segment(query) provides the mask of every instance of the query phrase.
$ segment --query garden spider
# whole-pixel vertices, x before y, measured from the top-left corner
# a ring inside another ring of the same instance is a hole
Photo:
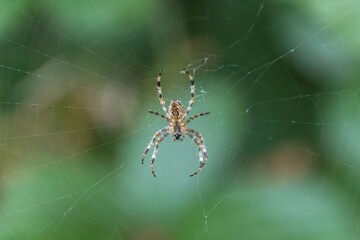
[[[170,134],[174,135],[173,136],[173,140],[184,140],[185,134],[191,138],[198,146],[200,166],[190,177],[196,175],[203,167],[206,163],[208,158],[207,149],[206,151],[205,141],[201,134],[197,131],[189,128],[187,126],[190,122],[196,118],[210,114],[208,112],[204,112],[193,116],[189,118],[185,121],[186,117],[190,112],[195,100],[195,87],[193,77],[184,67],[183,71],[187,74],[190,81],[191,97],[186,112],[184,109],[180,101],[178,100],[172,100],[167,111],[161,88],[161,79],[162,71],[160,71],[157,77],[157,88],[158,96],[160,103],[165,115],[149,110],[149,112],[162,118],[166,120],[168,124],[167,127],[161,129],[155,133],[152,139],[146,148],[142,156],[141,162],[144,163],[144,159],[146,155],[151,148],[155,142],[155,147],[151,158],[151,168],[153,176],[156,177],[154,170],[154,163],[158,150],[160,142]]]

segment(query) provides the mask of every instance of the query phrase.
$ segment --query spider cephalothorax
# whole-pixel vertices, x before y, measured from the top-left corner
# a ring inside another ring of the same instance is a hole
[[[160,103],[165,115],[155,112],[151,110],[148,112],[159,116],[166,120],[168,124],[168,126],[157,131],[148,145],[143,154],[142,159],[142,164],[146,155],[154,143],[155,143],[154,151],[152,155],[151,164],[152,173],[154,177],[156,176],[154,170],[154,163],[160,142],[171,133],[173,136],[173,140],[183,140],[185,135],[189,136],[198,146],[199,153],[199,157],[200,165],[196,172],[189,176],[193,176],[197,174],[202,168],[205,164],[208,158],[207,149],[206,151],[205,141],[201,134],[195,130],[188,128],[187,124],[191,122],[193,119],[209,114],[209,112],[204,112],[193,116],[189,118],[185,121],[186,116],[190,113],[193,104],[195,100],[195,87],[193,78],[191,74],[184,69],[183,70],[188,76],[190,81],[191,97],[186,112],[179,100],[172,100],[167,111],[161,88],[161,79],[162,71],[158,74],[157,81],[157,90]]]
[[[178,100],[172,100],[169,106],[169,112],[170,117],[172,117],[176,119],[182,119],[184,115],[184,110],[182,105],[180,101]]]

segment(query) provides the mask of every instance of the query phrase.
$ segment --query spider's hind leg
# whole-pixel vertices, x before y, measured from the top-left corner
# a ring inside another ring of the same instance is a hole
[[[188,131],[186,134],[198,145],[199,155],[199,161],[200,165],[196,171],[192,175],[191,173],[190,177],[197,175],[205,165],[207,161],[208,157],[208,156],[204,140],[200,133],[197,132],[197,131],[190,129],[188,129]]]
[[[158,137],[162,135],[167,132],[167,128],[163,128],[156,132],[148,145],[144,151],[142,157],[141,161],[142,165],[144,162],[144,160],[148,152],[151,148],[154,143]]]
[[[159,145],[162,140],[167,137],[169,133],[164,133],[166,134],[161,135],[156,141],[155,147],[152,155],[151,164],[150,163],[152,173],[154,177],[156,177],[154,169],[154,162],[156,158],[156,156],[158,152]]]

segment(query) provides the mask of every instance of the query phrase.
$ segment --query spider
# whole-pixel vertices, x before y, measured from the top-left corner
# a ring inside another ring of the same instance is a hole
[[[158,151],[159,145],[170,133],[173,137],[173,141],[179,140],[183,141],[186,134],[198,145],[200,167],[189,177],[194,176],[199,173],[206,163],[208,158],[207,149],[206,151],[205,141],[201,134],[197,131],[187,127],[188,124],[193,120],[200,117],[210,114],[209,112],[203,112],[190,117],[186,121],[185,119],[190,112],[195,100],[195,88],[193,76],[184,68],[183,71],[187,74],[190,81],[191,97],[187,107],[186,111],[179,100],[172,100],[167,111],[161,88],[161,83],[162,69],[159,73],[157,77],[157,91],[160,104],[165,115],[159,113],[151,110],[149,110],[149,113],[159,116],[167,121],[167,126],[161,129],[156,132],[148,145],[143,153],[141,161],[143,165],[146,155],[155,142],[154,150],[151,159],[151,168],[153,176],[156,177],[154,169],[154,162]]]

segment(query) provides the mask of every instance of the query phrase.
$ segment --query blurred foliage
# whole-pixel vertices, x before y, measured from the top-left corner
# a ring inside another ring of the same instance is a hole
[[[360,7],[358,1],[196,1],[1,1],[0,6],[0,175],[0,239],[358,239],[360,234],[359,181],[360,172],[358,142],[360,108],[359,57],[356,51],[360,45],[358,16]],[[210,160],[198,177],[188,177],[198,166],[197,146],[189,140],[173,143],[170,137],[161,143],[155,167],[158,178],[151,177],[148,154],[144,167],[140,163],[141,154],[155,132],[167,124],[161,119],[148,114],[148,109],[160,110],[155,87],[155,79],[159,70],[164,69],[162,83],[165,100],[179,99],[186,104],[190,96],[187,77],[179,71],[185,66],[195,75],[196,101],[192,113],[211,111],[210,115],[193,121],[190,126],[205,135]]]

